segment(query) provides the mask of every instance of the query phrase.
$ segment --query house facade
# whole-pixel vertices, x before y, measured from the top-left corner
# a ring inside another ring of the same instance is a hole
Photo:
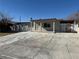
[[[58,32],[79,32],[78,24],[79,22],[76,20],[67,20],[52,18],[54,19],[41,19],[35,20],[31,20],[31,31],[45,32],[47,31]]]
[[[16,25],[16,29],[17,31],[22,32],[30,30],[30,22],[16,22],[15,25]]]
[[[14,22],[13,26],[10,27],[12,31],[17,32],[22,32],[30,30],[30,22]]]

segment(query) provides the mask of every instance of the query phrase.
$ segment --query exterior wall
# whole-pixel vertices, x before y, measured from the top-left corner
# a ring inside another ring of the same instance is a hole
[[[69,23],[62,23],[60,29],[61,27],[61,32],[71,32],[71,24]]]
[[[33,22],[32,25],[32,31],[37,31],[42,32],[40,31],[45,32],[50,31],[54,32],[53,31],[57,32],[61,32],[61,26],[60,22],[55,22],[55,24],[52,23],[54,22],[43,22],[43,23],[41,22]],[[43,27],[44,23],[48,23],[48,25],[49,23],[51,27],[45,27],[47,28]],[[39,24],[41,23],[41,25]],[[53,29],[54,28],[56,29]],[[62,28],[62,30],[63,30],[63,29]]]
[[[79,33],[79,23],[75,25],[75,30],[78,34]]]
[[[45,32],[49,31],[56,32],[72,32],[76,31],[79,32],[79,29],[78,24],[74,24],[73,22],[73,24],[69,23],[60,23],[60,21],[52,21],[40,22],[34,22],[36,21],[32,22],[32,31]],[[50,24],[50,27],[43,27],[44,23],[46,23]],[[55,23],[55,24],[54,25],[54,23]]]
[[[79,33],[79,27],[77,30],[77,33]]]
[[[55,25],[55,30],[56,32],[60,32],[61,30],[60,26],[60,22],[56,22]]]
[[[40,31],[46,32],[46,30],[42,27],[43,23],[37,22],[32,22],[32,31],[37,31],[42,32]]]
[[[32,31],[41,31],[39,32],[43,31],[41,32],[53,31],[53,22],[32,22]],[[46,23],[50,24],[50,27],[43,27],[44,25],[44,23]],[[54,29],[58,29],[56,31],[60,30],[59,29],[59,27],[57,27],[59,24],[59,22],[56,23],[57,26],[55,26],[56,28]]]
[[[13,24],[15,25],[11,26],[10,27],[13,32],[20,32],[29,31],[30,30],[30,26],[25,24]]]

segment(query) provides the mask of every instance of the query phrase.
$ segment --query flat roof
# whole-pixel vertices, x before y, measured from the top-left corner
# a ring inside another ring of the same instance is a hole
[[[31,20],[33,22],[52,22],[50,21],[54,22],[58,22],[58,21],[62,23],[73,23],[75,21],[73,20],[66,20],[60,19],[52,18],[50,19],[43,19]]]

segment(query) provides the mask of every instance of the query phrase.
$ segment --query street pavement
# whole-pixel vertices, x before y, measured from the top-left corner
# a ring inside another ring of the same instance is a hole
[[[20,33],[8,35],[6,36],[0,37],[0,59],[79,59],[79,34],[77,33],[53,33],[47,32],[49,33],[34,32],[20,32]]]

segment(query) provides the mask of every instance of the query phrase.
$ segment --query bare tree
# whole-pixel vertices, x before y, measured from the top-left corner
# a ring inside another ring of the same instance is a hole
[[[9,22],[11,22],[13,18],[9,16],[4,13],[0,12],[0,21]]]
[[[0,28],[1,32],[5,32],[6,30],[6,32],[10,30],[10,26],[12,23],[12,18],[6,15],[5,14],[5,13],[0,12]]]
[[[67,17],[67,20],[79,20],[79,11],[76,12],[72,14]]]

